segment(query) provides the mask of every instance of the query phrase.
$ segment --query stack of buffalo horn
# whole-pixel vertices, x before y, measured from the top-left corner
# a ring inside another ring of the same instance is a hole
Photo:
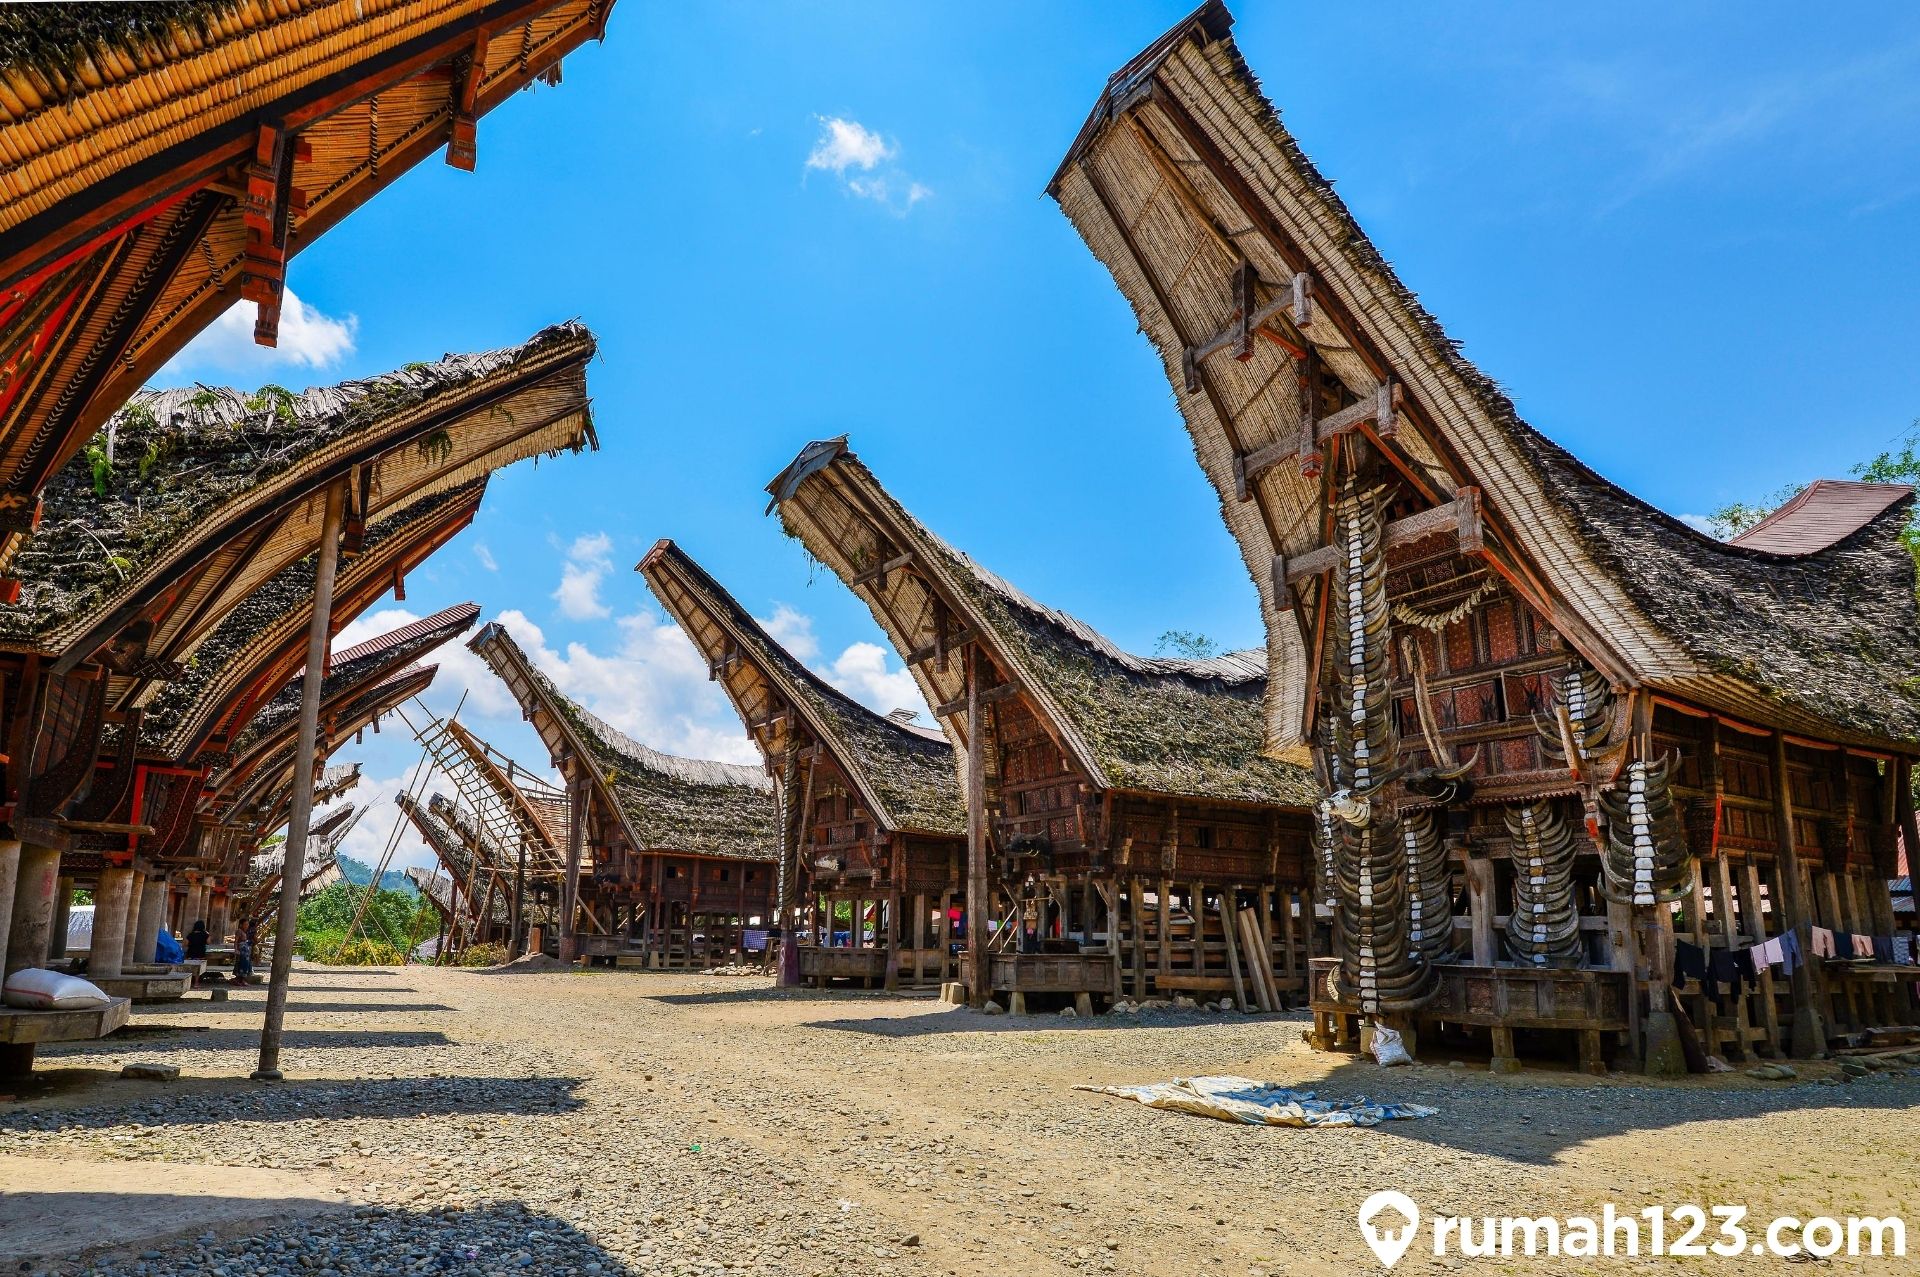
[[[1390,712],[1389,658],[1392,620],[1387,599],[1382,492],[1376,489],[1360,492],[1349,477],[1334,508],[1337,557],[1330,586],[1330,645],[1333,669],[1331,715],[1335,753],[1328,770],[1340,788],[1329,799],[1335,817],[1342,827],[1334,864],[1338,899],[1335,924],[1338,965],[1329,982],[1337,1000],[1371,1014],[1415,1009],[1431,998],[1438,975],[1411,941],[1407,849],[1394,818],[1378,795],[1397,774],[1398,742]]]
[[[1642,907],[1665,903],[1683,897],[1692,887],[1692,863],[1670,789],[1669,775],[1673,761],[1671,757],[1652,762],[1641,759],[1626,764],[1612,789],[1599,796],[1607,823],[1606,844],[1602,857],[1604,894],[1613,901]]]
[[[1507,808],[1504,813],[1514,871],[1514,902],[1507,921],[1505,944],[1509,956],[1519,963],[1545,967],[1576,967],[1583,961],[1583,947],[1574,895],[1573,870],[1577,848],[1571,826],[1550,801],[1538,801]]]

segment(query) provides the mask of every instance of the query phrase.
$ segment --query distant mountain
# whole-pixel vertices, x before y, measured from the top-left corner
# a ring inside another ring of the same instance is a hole
[[[345,880],[353,886],[364,887],[371,882],[373,875],[372,867],[352,857],[342,855],[337,857],[338,866]],[[381,889],[402,892],[410,896],[417,895],[417,890],[402,870],[390,869],[382,877],[380,884]]]

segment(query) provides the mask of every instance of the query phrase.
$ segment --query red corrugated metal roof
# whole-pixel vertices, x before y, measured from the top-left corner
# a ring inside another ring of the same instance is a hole
[[[458,604],[345,650],[333,652],[330,658],[330,668],[335,669],[348,663],[395,647],[443,630],[458,632],[477,618],[480,608],[475,602]]]
[[[1766,518],[1729,542],[1734,546],[1782,555],[1806,555],[1821,551],[1852,535],[1913,490],[1908,485],[1867,483],[1824,479],[1815,481]]]

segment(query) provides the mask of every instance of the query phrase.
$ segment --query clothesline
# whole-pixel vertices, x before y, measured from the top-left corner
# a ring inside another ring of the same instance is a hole
[[[1797,932],[1791,931],[1757,945],[1736,949],[1708,949],[1683,940],[1676,940],[1675,971],[1676,980],[1697,979],[1717,1006],[1722,1003],[1732,989],[1743,983],[1751,990],[1757,987],[1759,972],[1777,967],[1788,975],[1812,957],[1839,962],[1871,962],[1892,965],[1916,965],[1914,937],[1906,933],[1889,936],[1849,933],[1816,926],[1810,929],[1810,956],[1801,946]]]

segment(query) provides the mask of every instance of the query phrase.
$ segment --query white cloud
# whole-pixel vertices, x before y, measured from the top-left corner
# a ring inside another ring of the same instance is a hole
[[[905,216],[913,207],[932,196],[932,189],[892,164],[900,155],[899,145],[852,119],[820,116],[821,132],[806,160],[806,169],[834,173],[848,194],[880,205],[896,216]]]
[[[340,318],[328,316],[287,290],[284,297],[276,348],[256,345],[253,335],[256,307],[252,302],[237,302],[185,346],[155,377],[156,384],[239,375],[261,382],[296,369],[325,370],[336,366],[355,352],[358,320],[352,313]]]
[[[880,162],[894,158],[898,153],[897,144],[890,144],[879,134],[852,120],[823,116],[818,118],[822,126],[822,132],[807,160],[807,168],[828,170],[842,176],[849,167],[870,171]]]
[[[811,618],[786,603],[778,603],[773,618],[755,618],[756,622],[790,653],[803,662],[812,662],[819,654],[819,642],[813,631]]]
[[[885,714],[897,708],[911,708],[926,711],[928,707],[911,673],[904,666],[890,671],[887,651],[876,644],[867,642],[857,642],[848,646],[832,663],[827,677],[835,686],[880,713]],[[923,722],[932,723],[932,716],[929,712]]]
[[[568,550],[562,569],[562,578],[553,595],[563,615],[574,620],[600,619],[610,615],[610,611],[598,596],[599,584],[612,567],[612,540],[605,532],[579,535]]]
[[[1718,536],[1713,520],[1708,516],[1696,514],[1680,514],[1675,516],[1683,523],[1709,536]]]
[[[475,542],[473,546],[474,554],[483,567],[490,572],[498,572],[498,563],[488,546],[482,542]]]

